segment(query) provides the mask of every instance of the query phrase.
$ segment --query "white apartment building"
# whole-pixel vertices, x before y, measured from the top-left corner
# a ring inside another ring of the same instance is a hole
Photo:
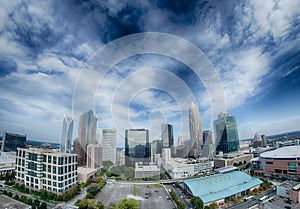
[[[201,175],[212,172],[212,163],[209,159],[205,158],[201,158],[196,160],[195,159],[191,159],[173,158],[173,159],[168,161],[167,164],[167,171],[170,176],[174,179],[177,179],[189,177],[196,175]]]
[[[40,190],[44,189],[59,195],[72,188],[77,182],[77,154],[64,153],[56,152],[52,150],[32,148],[28,149],[24,148],[17,148],[16,169],[16,182],[22,184],[27,188],[35,190]]]
[[[103,129],[102,132],[102,145],[103,149],[102,156],[102,161],[110,161],[114,163],[116,163],[116,133],[117,135],[116,129]]]
[[[89,144],[87,147],[87,162],[86,164],[87,168],[95,169],[99,169],[102,164],[102,148],[100,144]]]

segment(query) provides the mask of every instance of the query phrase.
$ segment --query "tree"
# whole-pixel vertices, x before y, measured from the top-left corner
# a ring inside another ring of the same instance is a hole
[[[37,199],[35,199],[32,204],[32,206],[38,207],[40,205],[40,201]]]
[[[13,198],[13,199],[18,200],[19,200],[19,195],[15,194]]]
[[[191,200],[191,203],[195,209],[203,209],[203,201],[198,197],[193,196]]]
[[[2,193],[3,195],[7,195],[7,191],[5,190],[3,190]]]
[[[42,202],[39,208],[40,209],[47,209],[47,204],[44,202]]]

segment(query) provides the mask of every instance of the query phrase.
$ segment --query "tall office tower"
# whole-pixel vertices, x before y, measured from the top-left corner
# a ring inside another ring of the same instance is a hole
[[[141,129],[128,129],[130,130],[125,130],[125,164],[126,166],[135,167],[136,162],[145,164],[145,165],[149,164],[151,160],[150,153],[149,134],[149,130]]]
[[[76,138],[73,143],[74,144],[73,147],[73,153],[77,154],[78,158],[78,166],[81,167],[85,165],[87,163],[83,160],[85,160],[85,152],[80,143],[78,139],[79,138]]]
[[[197,158],[201,153],[201,145],[203,144],[202,137],[202,131],[200,119],[198,109],[198,107],[192,102],[190,107],[189,110],[189,119],[190,137],[190,148],[188,156],[191,157],[195,157]]]
[[[79,155],[82,153],[75,153],[78,154],[78,158],[82,158],[83,165],[87,164],[86,163],[86,153],[87,145],[90,144],[97,144],[96,140],[96,136],[97,120],[95,116],[94,115],[93,111],[90,110],[81,115],[79,119],[78,132],[78,140],[81,146],[84,151],[84,155],[82,156]]]
[[[98,169],[102,164],[102,148],[100,144],[89,144],[87,147],[87,162],[86,164],[87,168]]]
[[[74,120],[73,116],[71,116],[65,115],[63,119],[62,131],[60,147],[60,152],[69,153],[70,153],[71,149],[72,138],[73,132],[73,128]]]
[[[231,116],[230,117],[228,113],[220,113],[218,117],[218,119],[213,122],[214,126],[215,138],[215,143],[216,153],[218,154],[219,152],[228,153],[238,151],[239,145],[238,131],[235,116]]]
[[[154,154],[161,154],[162,152],[162,140],[153,140],[152,143],[151,147],[152,153],[151,152],[152,156]]]
[[[77,155],[75,154],[56,152],[52,150],[46,149],[42,149],[32,148],[28,149],[22,148],[18,148],[17,151],[16,166],[16,170],[15,179],[17,183],[23,185],[31,190],[39,191],[44,190],[54,193],[58,195],[63,195],[68,190],[72,189],[76,185],[78,181],[77,164]]]
[[[213,138],[212,131],[208,130],[204,130],[206,131],[203,131],[203,145],[201,151],[202,149],[201,157],[206,158],[212,159],[213,157],[213,150],[214,152],[213,145]]]
[[[3,134],[1,150],[3,152],[11,152],[9,151],[17,152],[17,148],[25,148],[26,146],[26,139],[27,139],[26,135],[15,134],[13,133],[8,133],[5,131],[4,130]]]
[[[111,161],[112,163],[116,163],[116,141],[117,133],[116,129],[103,129],[102,132],[102,147],[103,145],[102,160],[105,161]]]
[[[162,124],[161,127],[161,136],[162,144],[162,148],[170,148],[171,152],[171,156],[174,157],[175,153],[174,144],[173,127],[172,125],[168,124]]]

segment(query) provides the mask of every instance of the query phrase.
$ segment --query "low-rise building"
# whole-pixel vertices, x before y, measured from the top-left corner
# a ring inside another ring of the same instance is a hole
[[[1,175],[5,175],[7,172],[10,173],[14,171],[15,171],[16,161],[16,152],[0,152],[0,173]]]
[[[280,196],[281,197],[289,198],[290,196],[290,192],[292,188],[298,184],[297,182],[290,181],[286,181],[282,183],[277,185],[276,188],[276,195]]]
[[[259,187],[263,183],[260,179],[254,178],[243,172],[239,171],[234,171],[226,173],[218,174],[210,176],[185,180],[183,182],[186,194],[193,196],[199,197],[203,201],[204,205],[208,205],[211,203],[216,202],[221,205],[225,203],[225,201],[233,197],[242,196],[246,195],[252,190]]]
[[[88,168],[82,167],[78,167],[78,171],[77,169],[78,175],[78,182],[81,183],[85,183],[87,182],[89,178],[94,178],[96,176],[97,170],[98,169]]]
[[[2,195],[0,195],[0,209],[27,209],[31,209],[31,206],[30,206],[26,204],[9,197]]]
[[[292,188],[290,192],[290,200],[291,200],[296,203],[300,203],[300,184],[298,184]]]
[[[64,193],[68,190],[72,188],[77,182],[77,154],[64,153],[56,152],[52,150],[33,148],[29,149],[23,148],[17,148],[16,169],[16,182],[25,185],[25,187],[34,190],[41,190],[43,189],[60,195]]]
[[[285,146],[287,147],[282,147],[272,151],[262,153],[259,157],[260,164],[260,168],[259,168],[262,172],[263,176],[267,177],[280,178],[284,178],[292,180],[299,180],[300,178],[300,146]]]
[[[167,161],[167,171],[170,176],[174,179],[186,178],[187,177],[198,175],[201,175],[212,172],[212,161],[206,158],[194,159],[188,159],[174,158]]]
[[[214,167],[216,168],[220,168],[235,165],[233,166],[248,164],[246,163],[250,163],[250,162],[253,157],[253,155],[252,154],[236,153],[231,153],[224,155],[220,157],[215,158],[214,161]]]
[[[149,178],[157,180],[161,179],[160,178],[160,169],[155,165],[151,165],[147,166],[139,165],[137,162],[135,165],[135,178]]]

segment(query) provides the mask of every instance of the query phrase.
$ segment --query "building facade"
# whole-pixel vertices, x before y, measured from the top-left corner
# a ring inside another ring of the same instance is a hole
[[[77,157],[81,160],[79,166],[83,166],[86,165],[86,157],[87,145],[90,144],[97,144],[96,137],[97,120],[93,112],[93,111],[90,110],[81,115],[79,119],[78,132],[78,141],[81,147],[73,151],[79,156]],[[77,153],[76,152],[76,151],[81,151]]]
[[[13,133],[9,133],[5,131],[4,130],[3,134],[1,150],[3,152],[9,152],[14,151],[12,152],[17,152],[17,147],[24,148],[26,147],[26,143],[27,137],[26,135],[15,134]]]
[[[265,152],[260,154],[259,159],[259,168],[262,172],[261,174],[264,176],[269,177],[280,178],[284,178],[292,180],[300,180],[300,146],[289,146],[285,147],[282,147],[272,151]]]
[[[193,157],[198,157],[201,153],[201,147],[203,143],[202,134],[201,122],[200,120],[198,108],[195,103],[192,102],[190,107],[189,110],[189,120],[190,138],[190,145],[188,148],[190,149],[189,152],[188,156]]]
[[[130,130],[125,130],[125,165],[131,167],[135,167],[135,162],[142,163],[147,166],[151,161],[150,151],[149,134],[149,130],[141,129],[128,129]]]
[[[175,152],[174,147],[174,141],[173,130],[173,126],[169,124],[162,124],[161,127],[161,134],[162,148],[170,148],[171,150],[171,154],[173,157]]]
[[[27,188],[38,191],[43,189],[52,192],[56,194],[61,195],[74,186],[77,182],[77,155],[75,154],[55,152],[51,150],[39,149],[36,148],[32,149],[18,148],[16,162],[16,182],[22,184]]]
[[[213,140],[213,136],[212,131],[208,130],[204,130],[206,131],[203,131],[203,144],[201,149],[202,153],[201,151],[201,157],[204,158],[208,158],[212,159],[214,154]]]
[[[72,116],[65,115],[63,119],[62,130],[61,140],[60,147],[60,152],[70,153],[71,151],[72,137],[73,133],[74,117]]]
[[[167,171],[170,176],[174,179],[177,179],[191,177],[197,175],[201,175],[209,173],[212,171],[212,164],[210,160],[206,158],[198,159],[173,159],[168,161],[167,164]]]
[[[89,168],[96,169],[100,169],[100,168],[102,164],[102,148],[100,144],[89,144],[87,147],[87,162],[86,167]]]
[[[116,141],[117,133],[116,129],[103,129],[102,132],[102,143],[103,149],[102,160],[105,161],[111,161],[112,163],[116,163]]]
[[[233,116],[229,116],[229,114],[227,113],[220,113],[218,117],[218,119],[213,122],[214,126],[215,136],[215,142],[216,152],[217,154],[221,152],[226,153],[234,152],[238,151],[239,145],[238,131],[235,117]]]
[[[253,158],[253,154],[233,153],[235,154],[231,154],[225,155],[222,157],[218,157],[214,159],[214,167],[216,168],[220,168],[229,166],[233,166],[244,165],[250,162]]]

